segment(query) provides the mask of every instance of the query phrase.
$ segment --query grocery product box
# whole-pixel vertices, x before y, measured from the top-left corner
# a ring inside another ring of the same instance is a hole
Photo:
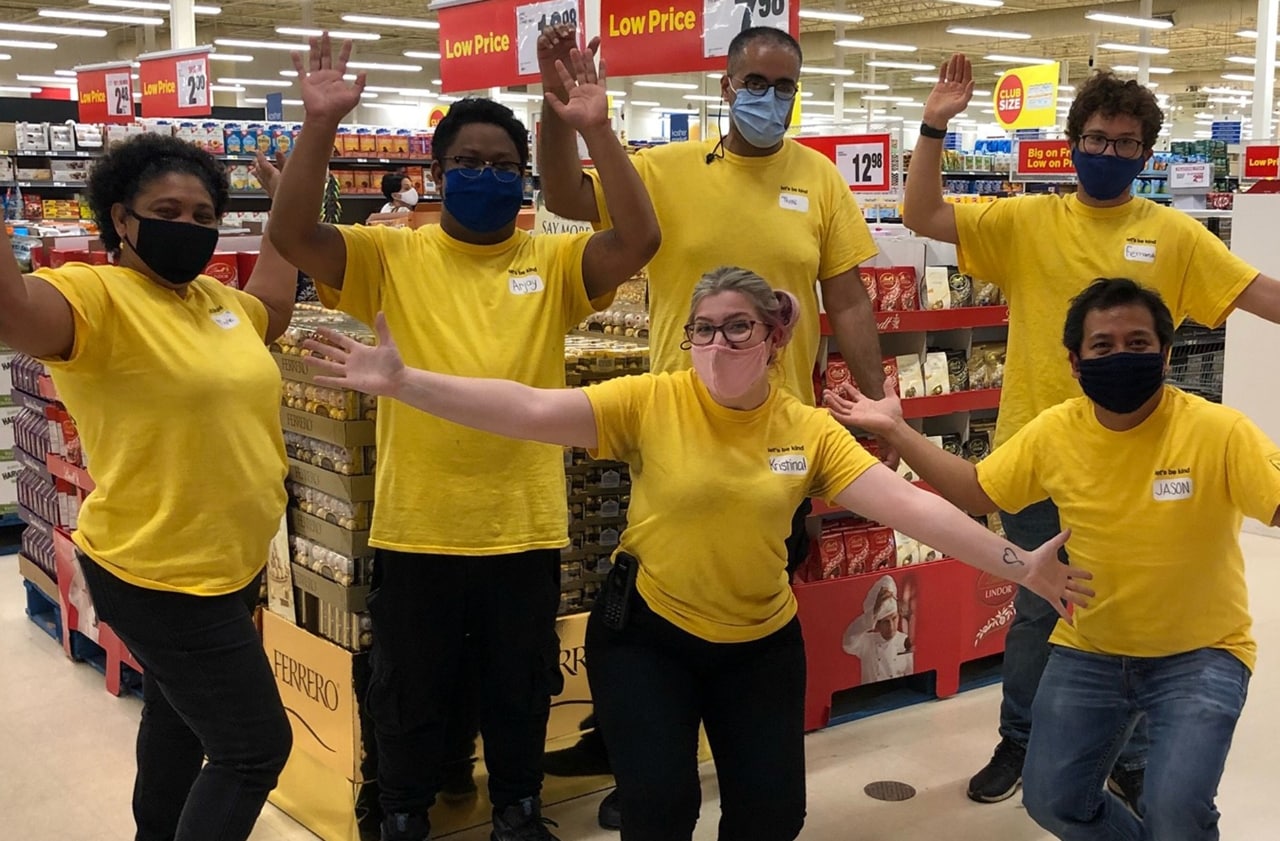
[[[7,516],[16,514],[18,510],[18,476],[26,471],[20,462],[9,460],[0,462],[0,515]],[[12,457],[12,447],[7,454]]]
[[[297,589],[313,596],[326,603],[340,607],[351,613],[360,613],[367,610],[367,602],[370,585],[357,585],[345,586],[329,579],[321,574],[295,563],[292,567],[293,584]]]
[[[344,475],[291,458],[288,461],[288,475],[290,480],[298,483],[350,501],[370,501],[374,499],[375,479],[373,475]]]
[[[238,265],[237,255],[233,252],[215,252],[203,273],[226,286],[236,289],[242,288]]]
[[[20,407],[12,405],[0,405],[0,460],[9,461],[14,458],[13,451],[15,446],[14,427],[15,420],[24,410]],[[6,394],[3,399],[5,404],[11,404],[11,399]]]
[[[299,535],[352,558],[363,558],[372,554],[368,541],[369,531],[353,532],[290,507],[287,513],[291,533]]]
[[[283,429],[294,432],[329,443],[345,447],[355,447],[372,446],[376,443],[376,430],[374,421],[339,421],[321,417],[304,411],[282,407],[280,415]]]

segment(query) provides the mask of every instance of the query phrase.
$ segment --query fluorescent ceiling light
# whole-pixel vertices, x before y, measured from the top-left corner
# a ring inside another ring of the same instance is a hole
[[[829,67],[807,66],[801,66],[801,74],[816,75],[851,76],[855,75],[855,71],[851,69]]]
[[[377,70],[403,72],[419,72],[423,69],[421,65],[414,65],[394,63],[371,62],[355,61],[348,61],[348,68],[360,70]]]
[[[844,89],[851,90],[861,90],[874,91],[889,90],[891,86],[887,84],[877,83],[847,82],[840,83]]]
[[[363,91],[360,95],[360,99],[375,99],[379,97],[378,93]]]
[[[264,98],[247,98],[243,101],[247,104],[258,104],[265,105],[268,101]],[[282,105],[299,106],[303,105],[302,100],[292,99],[282,99]]]
[[[938,80],[935,76],[926,76],[922,75],[912,77],[911,81],[924,84],[936,84]]]
[[[132,73],[134,74],[131,74],[131,79],[134,80],[140,80],[140,74],[136,73]]]
[[[899,103],[907,103],[913,100],[909,97],[874,94],[864,94],[861,98],[866,101],[888,102]]]
[[[638,87],[657,88],[679,90],[698,90],[698,85],[687,83],[664,82],[660,81],[639,80],[633,83]]]
[[[716,102],[720,101],[721,97],[717,96],[694,94],[687,94],[683,96],[683,100],[693,101]]]
[[[403,89],[398,87],[376,86],[366,86],[364,89],[368,91],[372,91],[378,93],[398,93]]]
[[[237,85],[223,85],[213,84],[209,86],[211,91],[220,92],[232,92],[239,93],[247,91],[245,87]]]
[[[0,40],[0,47],[18,49],[28,49],[53,50],[57,48],[57,44],[52,42],[19,40]]]
[[[619,90],[607,90],[606,92],[608,96],[615,98],[624,98],[627,96],[627,92]]]
[[[961,5],[967,5],[988,8],[998,8],[1004,5],[1003,0],[941,0],[941,2],[946,2]]]
[[[55,70],[53,75],[58,76],[74,78],[78,75],[75,70]]]
[[[1254,77],[1246,74],[1229,73],[1225,73],[1220,75],[1224,80],[1251,83],[1254,81]]]
[[[422,51],[408,50],[403,52],[403,55],[408,58],[431,60],[438,60],[441,58],[441,54],[437,52],[427,51]]]
[[[15,77],[18,81],[39,83],[45,86],[58,87],[66,87],[70,88],[78,86],[76,80],[54,75],[39,75],[17,74]]]
[[[1210,103],[1235,105],[1242,106],[1249,104],[1249,100],[1246,98],[1216,97],[1209,97],[1206,101]]]
[[[318,38],[325,34],[326,30],[302,27],[278,26],[274,30],[277,34],[301,37],[313,37]],[[377,33],[371,33],[333,30],[327,30],[328,34],[334,39],[372,41],[380,40],[382,36]]]
[[[696,110],[660,107],[658,108],[653,108],[652,111],[663,114],[670,115],[674,114],[683,115],[698,115],[700,112]]]
[[[433,79],[432,81],[431,79],[431,84],[438,86],[442,85],[443,83],[441,79]]]
[[[1124,25],[1157,30],[1165,30],[1173,27],[1173,21],[1151,18],[1146,18],[1092,11],[1085,14],[1086,19],[1097,22]]]
[[[251,62],[255,59],[251,56],[239,54],[227,53],[220,53],[214,52],[209,54],[210,61],[248,62]]]
[[[997,63],[1005,63],[1019,65],[1045,65],[1054,63],[1054,60],[1045,58],[1015,56],[1002,54],[992,54],[984,57],[984,60]]]
[[[634,106],[657,107],[662,103],[656,101],[638,100],[630,100],[628,104]]]
[[[935,70],[937,66],[930,64],[901,62],[882,60],[873,60],[867,62],[867,66],[885,69],[918,70]]]
[[[1128,73],[1137,73],[1141,71],[1138,65],[1113,65],[1111,69],[1117,72]],[[1162,75],[1168,75],[1174,72],[1174,68],[1160,67],[1153,66],[1148,68],[1149,74]]]
[[[854,39],[842,39],[834,42],[834,46],[850,49],[890,52],[916,52],[918,48],[912,45]]]
[[[306,53],[309,48],[308,44],[292,44],[270,41],[264,41],[224,38],[215,38],[214,44],[220,46],[236,47],[246,49],[263,49],[284,51]]]
[[[984,29],[961,26],[947,27],[946,32],[951,34],[978,37],[1002,38],[1020,40],[1028,40],[1033,36],[1029,33],[1014,31]]]
[[[105,37],[107,33],[106,29],[92,28],[77,28],[37,24],[4,23],[4,27],[8,32],[15,33],[45,34],[90,37]]]
[[[1252,96],[1252,92],[1229,87],[1217,86],[1209,86],[1200,88],[1200,93],[1241,96]]]
[[[158,26],[164,23],[164,18],[153,16],[120,14],[98,13],[77,10],[57,9],[40,9],[37,13],[39,17],[60,19],[79,20],[117,24],[129,24],[147,26]]]
[[[834,101],[824,100],[806,100],[801,103],[803,107],[815,106],[830,107],[834,107],[835,103]]]
[[[1169,48],[1111,42],[1105,42],[1098,45],[1098,49],[1103,49],[1122,52],[1133,52],[1151,55],[1166,55],[1170,52]]]
[[[89,5],[117,8],[167,12],[171,11],[171,4],[167,2],[153,2],[149,0],[88,0]],[[195,15],[220,15],[222,10],[220,6],[202,5],[194,5],[193,10]]]
[[[1256,64],[1256,58],[1243,56],[1230,56],[1226,58],[1227,63],[1232,63],[1248,65],[1252,65]]]
[[[437,96],[437,92],[428,89],[414,88],[400,88],[396,90],[400,96],[422,98],[433,98]],[[383,92],[379,89],[375,89],[375,92]],[[366,85],[365,91],[370,90]],[[537,99],[542,100],[541,95]]]
[[[437,30],[441,27],[438,22],[424,19],[408,19],[356,14],[347,14],[342,16],[342,20],[346,22],[375,26],[402,27],[408,28]]]
[[[974,89],[972,96],[980,98],[989,98],[993,96],[993,91],[986,89]],[[1067,89],[1063,86],[1059,86],[1059,90]]]
[[[852,23],[861,23],[866,19],[862,16],[857,14],[831,11],[803,9],[803,8],[798,11],[798,16],[803,19],[809,19],[835,22]]]
[[[37,87],[13,86],[6,86],[0,85],[0,93],[15,93],[36,94],[41,92],[43,88]]]
[[[419,107],[424,103],[392,101],[393,102],[369,102],[361,103],[362,107],[388,109],[409,107],[410,108],[415,108]]]
[[[237,78],[231,78],[221,77],[217,79],[218,84],[233,85],[260,86],[279,88],[286,88],[292,85],[291,81],[284,79],[275,80],[265,79]]]

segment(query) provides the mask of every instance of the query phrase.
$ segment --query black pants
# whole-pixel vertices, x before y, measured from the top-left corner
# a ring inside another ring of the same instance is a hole
[[[478,658],[480,730],[484,740],[491,802],[499,809],[540,793],[542,780],[541,764],[551,697],[563,688],[554,623],[559,604],[559,551],[543,550],[509,555],[478,557],[413,554],[378,550],[368,608],[373,624],[372,676],[367,701],[377,739],[380,798],[384,812],[426,815],[440,788],[442,766],[449,758],[449,736],[460,729],[449,717],[464,672],[462,659],[469,650]]]
[[[787,566],[788,577],[793,576],[797,570],[808,558],[812,542],[807,529],[807,520],[813,508],[811,499],[805,498],[794,513],[792,521],[792,531],[785,541],[786,548],[788,553]]]
[[[139,841],[243,841],[247,839],[290,754],[292,735],[261,640],[251,617],[261,586],[257,579],[238,593],[213,598],[145,589],[120,580],[82,555],[79,560],[98,615],[120,637],[143,668],[143,707],[136,748],[137,772],[132,803]]]
[[[598,608],[589,619],[586,642],[589,679],[595,706],[618,784],[624,841],[686,841],[692,837],[702,803],[697,763],[699,723],[704,724],[717,770],[721,800],[720,841],[788,841],[797,837],[804,824],[806,795],[803,735],[805,656],[798,618],[765,639],[746,643],[712,643],[684,632],[652,612],[637,593],[626,628],[618,633],[605,627]]]

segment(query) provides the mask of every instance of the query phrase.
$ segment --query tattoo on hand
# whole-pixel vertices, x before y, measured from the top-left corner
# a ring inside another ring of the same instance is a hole
[[[1005,564],[1010,566],[1014,565],[1021,566],[1025,565],[1012,548],[1006,548],[1002,559]]]

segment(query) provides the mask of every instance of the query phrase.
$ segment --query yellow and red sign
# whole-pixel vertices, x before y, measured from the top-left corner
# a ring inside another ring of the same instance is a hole
[[[436,105],[431,110],[428,117],[427,127],[433,129],[437,127],[447,114],[449,109],[449,105]]]
[[[132,70],[130,61],[113,62],[75,67],[78,96],[78,120],[83,123],[127,123],[134,119],[132,79]]]
[[[810,136],[796,138],[798,142],[821,153],[833,162],[853,192],[882,193],[890,191],[891,153],[891,138],[889,134],[872,134],[868,135]],[[785,191],[782,200],[786,207],[789,200]],[[801,203],[807,208],[807,199],[802,198]]]
[[[142,99],[141,115],[146,118],[159,117],[197,117],[210,115],[212,108],[209,71],[209,46],[139,55]]]
[[[997,122],[1007,130],[1053,127],[1057,121],[1057,101],[1059,73],[1059,63],[1053,63],[1012,69],[1002,74],[996,86],[993,105]]]
[[[537,82],[540,77],[537,59],[537,40],[544,27],[565,24],[577,27],[580,43],[584,29],[584,14],[581,0],[485,0],[443,7],[439,12],[442,92],[451,92],[510,86]]]
[[[1274,179],[1280,178],[1280,145],[1271,144],[1267,145],[1246,145],[1243,169],[1243,178],[1250,180]]]
[[[1066,176],[1073,175],[1075,171],[1072,161],[1070,143],[1064,140],[1022,140],[1017,143],[1017,151],[1016,174],[1023,176]]]

